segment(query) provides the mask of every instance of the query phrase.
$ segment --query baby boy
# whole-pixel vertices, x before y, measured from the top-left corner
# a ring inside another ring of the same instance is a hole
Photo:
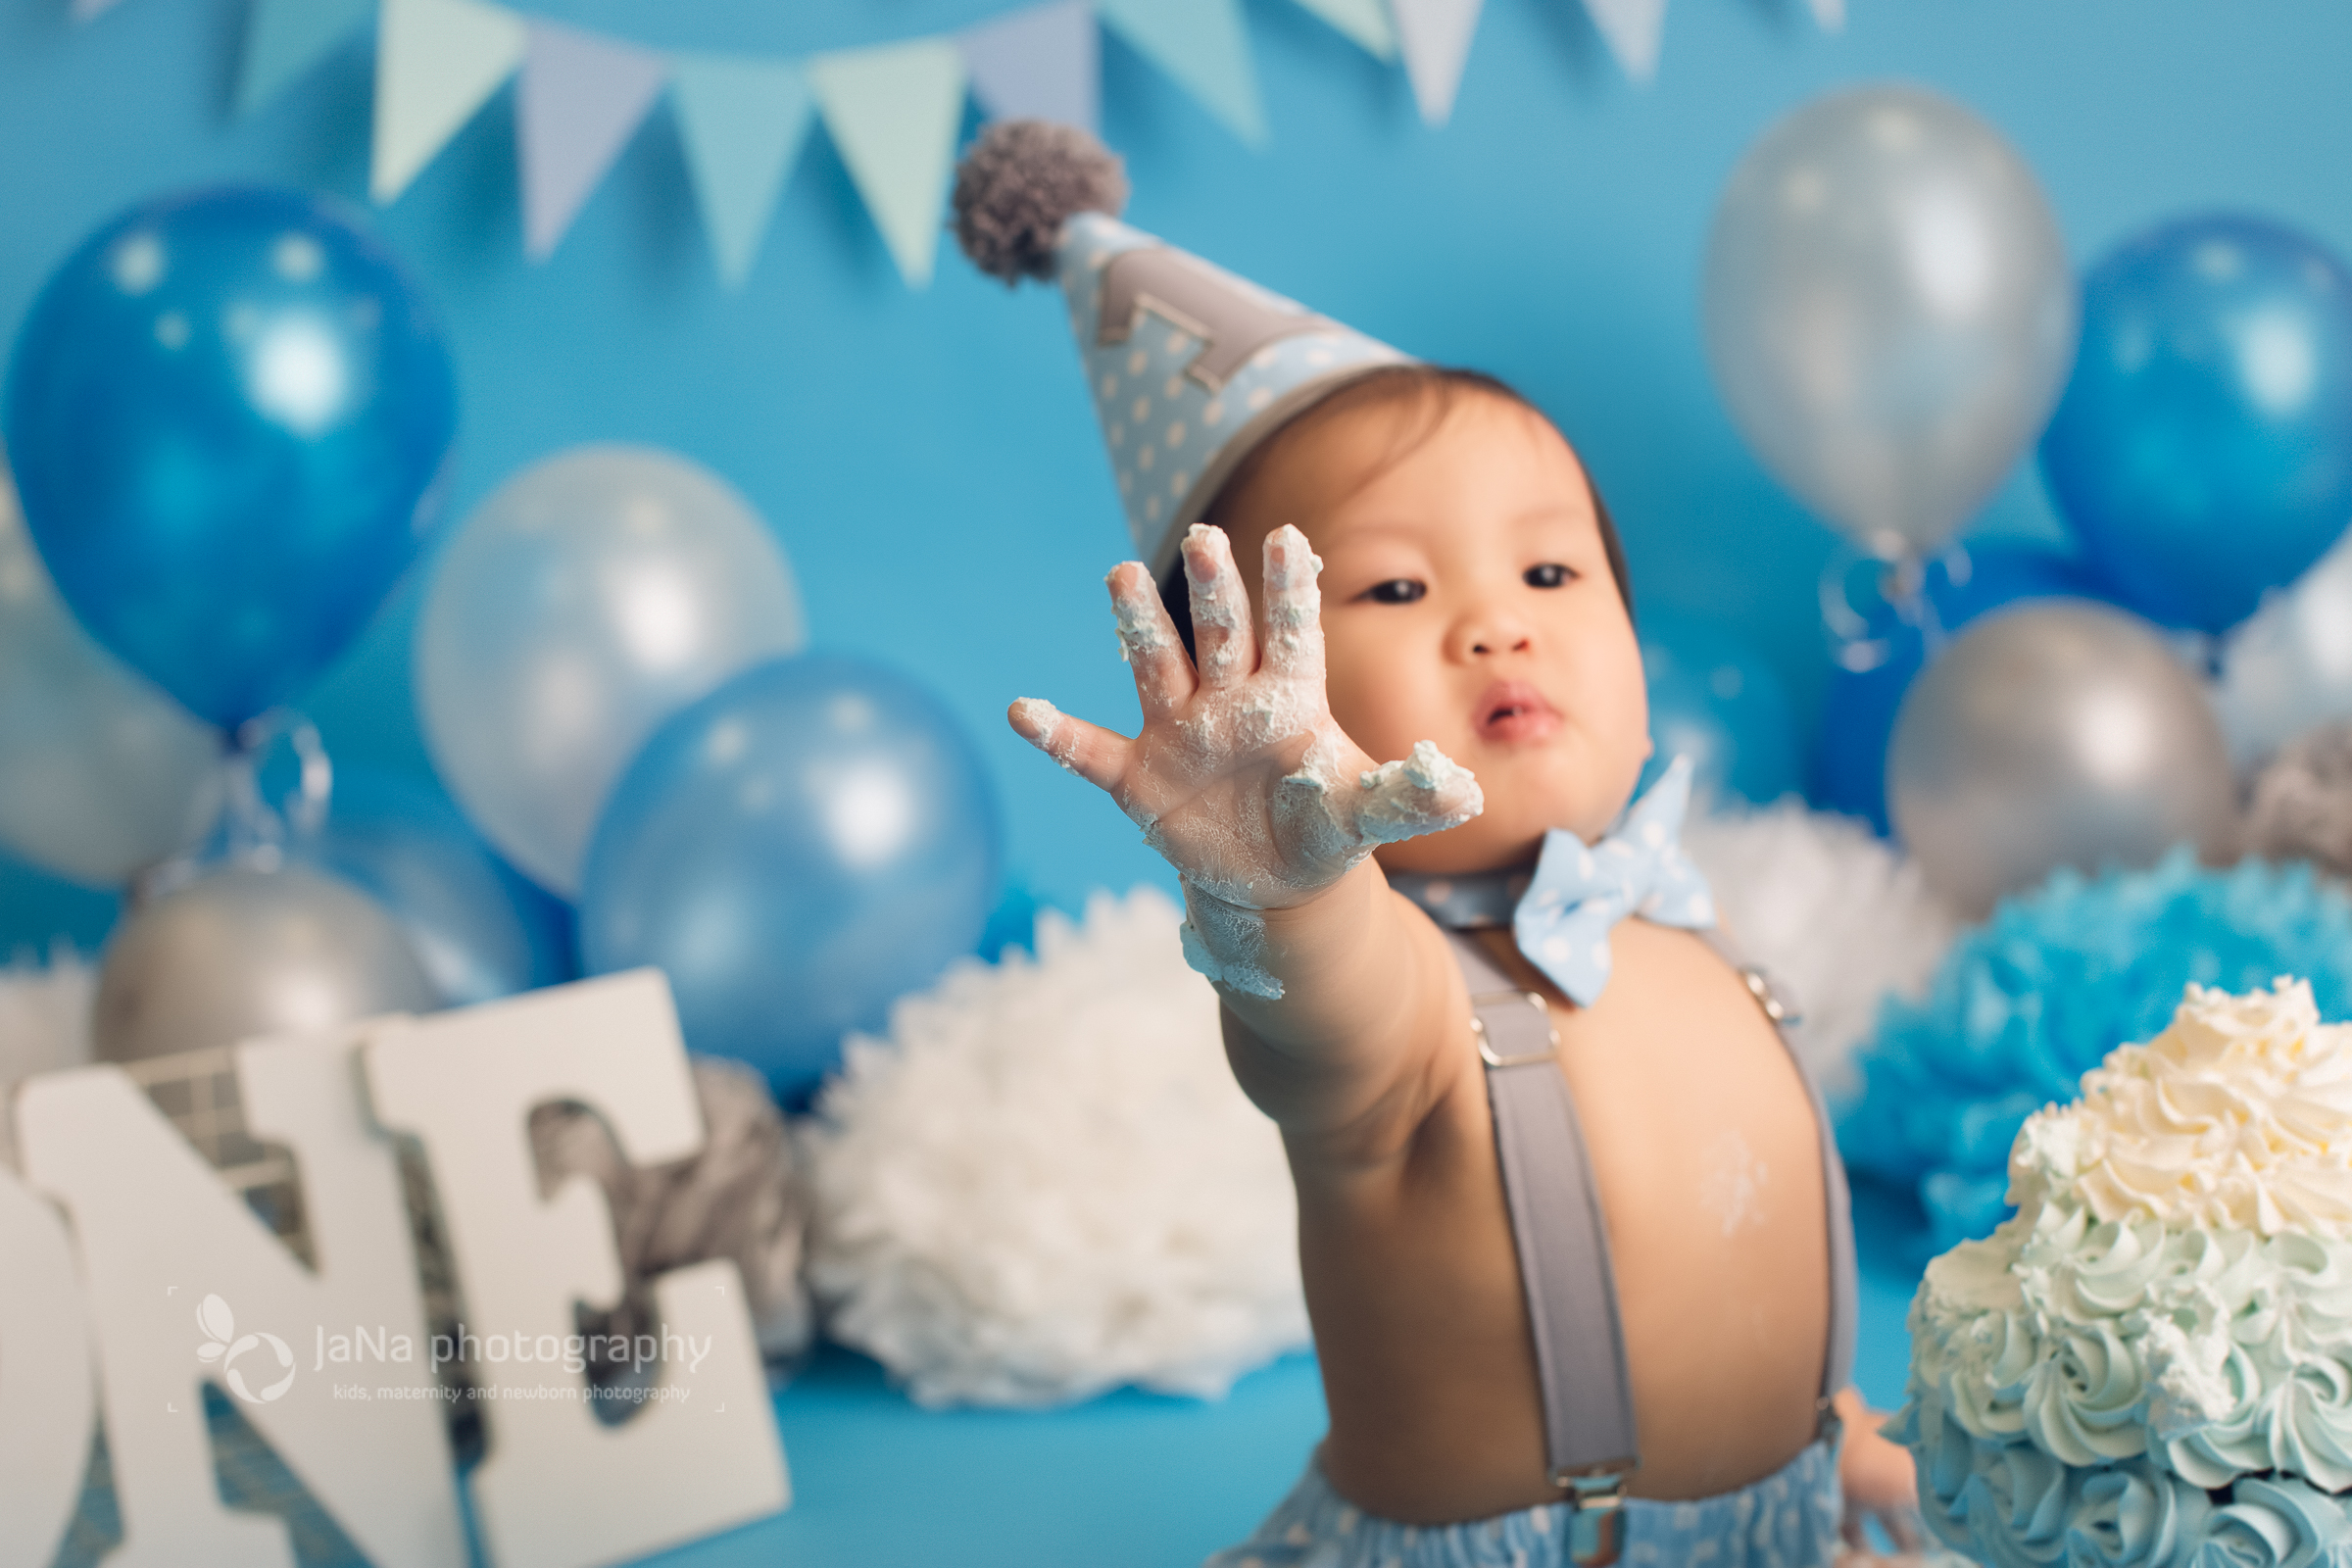
[[[1543,415],[1492,378],[1421,366],[1115,223],[1115,165],[1054,126],[997,128],[966,163],[956,201],[965,247],[994,271],[1060,276],[1145,562],[1114,569],[1109,590],[1145,717],[1133,740],[1024,699],[1010,710],[1016,731],[1114,799],[1184,880],[1187,956],[1218,986],[1232,1070],[1282,1131],[1298,1197],[1300,1257],[1331,1426],[1304,1478],[1230,1564],[1828,1563],[1864,1512],[1899,1513],[1911,1494],[1909,1458],[1878,1437],[1842,1379],[1852,1301],[1842,1185],[1813,1093],[1780,1036],[1768,987],[1723,956],[1703,887],[1673,845],[1688,778],[1679,767],[1627,812],[1649,750],[1642,661],[1616,534],[1574,451]]]

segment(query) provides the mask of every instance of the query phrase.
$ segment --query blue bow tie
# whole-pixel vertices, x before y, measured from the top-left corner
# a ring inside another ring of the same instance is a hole
[[[1688,929],[1709,929],[1717,918],[1706,881],[1680,848],[1679,835],[1688,807],[1691,768],[1687,757],[1678,757],[1649,790],[1631,806],[1618,828],[1591,847],[1573,833],[1555,828],[1547,834],[1532,876],[1524,871],[1449,877],[1396,873],[1389,880],[1444,925],[1458,929],[1501,925],[1507,917],[1520,952],[1565,995],[1585,1007],[1599,1000],[1611,972],[1610,933],[1629,914]]]

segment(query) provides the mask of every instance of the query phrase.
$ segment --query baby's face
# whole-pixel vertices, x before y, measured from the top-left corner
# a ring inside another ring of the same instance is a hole
[[[1398,760],[1426,738],[1477,774],[1486,810],[1464,826],[1378,851],[1389,869],[1459,873],[1504,867],[1528,859],[1550,827],[1596,839],[1623,809],[1649,753],[1645,689],[1637,637],[1613,578],[1582,464],[1553,428],[1531,411],[1487,393],[1463,391],[1429,437],[1399,460],[1389,462],[1424,413],[1407,400],[1348,410],[1296,432],[1232,505],[1226,521],[1254,598],[1263,537],[1285,521],[1300,527],[1320,557],[1330,709],[1341,727],[1378,761]]]

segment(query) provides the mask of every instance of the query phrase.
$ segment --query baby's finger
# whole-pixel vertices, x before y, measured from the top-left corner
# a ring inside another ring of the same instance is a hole
[[[1197,523],[1188,532],[1181,551],[1191,596],[1196,650],[1201,686],[1212,689],[1234,684],[1255,671],[1257,653],[1247,592],[1233,559],[1228,538],[1221,530]]]
[[[1286,523],[1266,538],[1263,557],[1264,610],[1264,667],[1268,673],[1321,683],[1325,675],[1324,645],[1320,621],[1319,562],[1301,531]]]
[[[1134,743],[1126,737],[1060,712],[1051,702],[1023,697],[1010,705],[1007,714],[1012,729],[1068,770],[1102,789],[1115,792],[1125,773]]]
[[[1431,741],[1418,742],[1407,759],[1387,763],[1360,773],[1355,827],[1360,842],[1371,844],[1391,843],[1448,829],[1471,819],[1483,809],[1483,793],[1471,772],[1444,755]]]
[[[1146,566],[1132,561],[1113,568],[1107,579],[1115,612],[1122,649],[1131,665],[1146,719],[1170,715],[1191,699],[1197,681],[1176,630]]]

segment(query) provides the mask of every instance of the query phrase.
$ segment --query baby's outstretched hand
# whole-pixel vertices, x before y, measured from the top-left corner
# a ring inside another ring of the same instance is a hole
[[[1196,524],[1182,544],[1200,663],[1189,659],[1146,567],[1131,562],[1112,570],[1109,586],[1123,646],[1133,668],[1144,716],[1143,732],[1132,740],[1023,698],[1008,712],[1017,733],[1109,794],[1184,880],[1187,896],[1186,953],[1196,968],[1235,989],[1270,999],[1281,996],[1281,983],[1263,968],[1264,926],[1258,911],[1303,905],[1334,884],[1378,845],[1449,828],[1476,815],[1484,804],[1473,776],[1424,740],[1407,759],[1377,765],[1334,722],[1327,704],[1317,560],[1300,531],[1286,524],[1265,540],[1263,623],[1256,624],[1223,532]]]

